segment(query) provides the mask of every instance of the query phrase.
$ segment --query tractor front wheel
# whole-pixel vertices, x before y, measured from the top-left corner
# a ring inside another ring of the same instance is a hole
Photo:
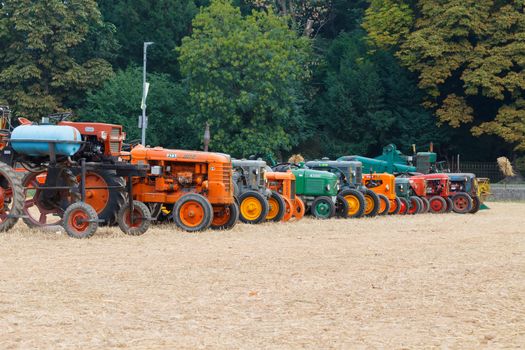
[[[445,213],[449,213],[453,211],[454,207],[454,204],[451,198],[449,197],[445,197],[445,199],[447,206],[445,212]]]
[[[0,232],[5,232],[12,228],[17,222],[19,217],[22,213],[24,205],[24,194],[22,185],[19,177],[11,167],[4,163],[0,163]]]
[[[399,213],[401,209],[402,203],[399,197],[397,197],[393,200],[390,200],[390,209],[388,213],[390,215],[394,215],[399,214]]]
[[[369,189],[366,189],[364,194],[366,206],[365,209],[365,216],[370,217],[374,217],[378,214],[380,207],[379,199],[376,193]]]
[[[430,209],[430,204],[428,199],[424,197],[419,197],[423,204],[423,208],[422,213],[428,213]]]
[[[338,194],[343,197],[347,201],[348,207],[348,218],[359,218],[363,216],[365,211],[365,207],[366,205],[364,195],[360,192],[356,190],[352,189],[348,189],[343,191]]]
[[[422,205],[418,197],[414,196],[411,196],[409,199],[410,206],[407,212],[407,213],[411,215],[418,214],[422,209]]]
[[[328,219],[332,217],[335,213],[335,206],[331,198],[326,196],[318,196],[313,202],[311,206],[311,212],[316,218],[321,219]]]
[[[473,214],[477,213],[480,209],[481,205],[481,201],[480,201],[479,197],[475,196],[472,198],[473,203],[471,211],[469,213]]]
[[[98,216],[94,208],[88,204],[83,202],[77,202],[68,206],[65,211],[63,217],[63,226],[67,234],[71,237],[81,239],[90,237],[95,233],[98,228]]]
[[[236,224],[238,220],[239,216],[239,208],[236,203],[232,203],[232,204],[225,206],[218,207],[214,207],[213,219],[211,224],[211,228],[215,230],[228,230],[233,228]]]
[[[400,203],[401,201],[399,213],[401,215],[407,215],[410,208],[410,203],[406,198],[402,197],[400,197]]]
[[[257,224],[263,222],[266,218],[268,214],[269,209],[269,205],[267,200],[261,193],[254,191],[249,190],[243,193],[239,196],[240,210],[240,220],[245,223],[250,224]]]
[[[473,205],[473,200],[471,196],[467,193],[466,193],[461,192],[456,194],[452,197],[453,207],[454,212],[461,214],[469,213],[472,209]]]
[[[446,200],[442,197],[438,196],[434,196],[429,199],[430,207],[430,211],[433,213],[444,213],[446,210],[447,205]]]
[[[294,205],[295,209],[293,215],[296,220],[298,220],[302,219],[305,214],[305,210],[306,211],[304,202],[297,196],[296,196]]]
[[[295,209],[292,202],[286,197],[282,196],[284,197],[282,197],[285,203],[285,213],[283,217],[282,221],[285,222],[289,221],[292,217]]]
[[[390,202],[387,196],[383,194],[378,194],[378,196],[380,203],[378,215],[386,215],[389,213],[390,209]]]
[[[345,198],[341,195],[337,195],[336,200],[335,207],[336,205],[336,216],[342,218],[347,218],[348,216],[349,209],[349,205]]]
[[[178,227],[188,232],[203,231],[210,227],[213,219],[213,208],[209,201],[202,195],[194,193],[188,193],[190,194],[183,195],[175,204],[172,212],[173,220]]]
[[[271,197],[268,199],[269,209],[266,218],[267,221],[271,221],[278,222],[282,220],[285,215],[286,208],[286,204],[284,199],[277,191],[272,191]]]
[[[144,234],[149,228],[151,221],[151,213],[148,207],[143,203],[134,199],[133,204],[133,219],[132,217],[130,208],[128,204],[122,206],[119,211],[117,215],[117,222],[121,230],[128,235],[132,235],[136,236]]]

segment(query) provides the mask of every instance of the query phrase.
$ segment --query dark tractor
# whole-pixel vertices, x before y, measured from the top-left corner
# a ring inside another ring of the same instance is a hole
[[[239,159],[232,159],[234,194],[240,209],[239,218],[242,222],[252,224],[257,224],[265,221],[269,213],[270,207],[270,202],[283,207],[283,209],[279,208],[278,212],[284,213],[285,202],[279,194],[267,188],[266,184],[265,173],[267,166],[266,162],[260,159],[255,160]],[[282,216],[281,218],[276,221],[282,220]]]
[[[449,173],[448,175],[450,179],[450,193],[453,204],[453,208],[454,212],[463,214],[466,213],[476,213],[480,208],[482,203],[480,199],[478,182],[475,174],[471,173]]]

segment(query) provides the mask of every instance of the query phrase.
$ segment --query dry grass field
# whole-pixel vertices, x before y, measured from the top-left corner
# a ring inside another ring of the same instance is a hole
[[[114,229],[103,228],[90,240],[73,240],[61,233],[30,231],[21,223],[11,232],[0,235],[0,348],[57,348],[78,349],[103,348],[174,349],[223,348],[227,349],[352,348],[517,348],[525,345],[525,203],[490,203],[491,208],[474,215],[423,215],[411,217],[384,217],[371,219],[318,221],[310,219],[288,224],[240,225],[230,232],[181,233],[172,226],[159,226],[140,237],[128,237]]]

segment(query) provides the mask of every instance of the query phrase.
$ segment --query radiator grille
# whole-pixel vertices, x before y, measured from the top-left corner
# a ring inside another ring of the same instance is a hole
[[[224,164],[223,167],[222,180],[225,186],[226,191],[230,192],[231,187],[232,183],[232,168],[231,164]]]
[[[297,181],[293,180],[291,182],[291,199],[294,200],[295,200],[296,192],[296,182]]]
[[[113,128],[111,129],[110,140],[110,151],[112,154],[116,154],[120,153],[120,144],[121,146],[120,139],[120,129],[118,128]]]

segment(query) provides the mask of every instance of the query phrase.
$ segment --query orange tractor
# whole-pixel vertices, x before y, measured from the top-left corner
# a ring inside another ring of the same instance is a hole
[[[195,151],[165,149],[161,147],[148,148],[138,145],[131,150],[130,159],[132,164],[142,164],[149,165],[150,169],[146,177],[137,177],[133,179],[133,199],[149,204],[154,220],[161,214],[170,216],[178,227],[188,232],[201,231],[210,227],[214,229],[230,229],[236,225],[239,215],[239,209],[234,199],[234,190],[232,180],[232,167],[231,158],[226,154]]]
[[[401,200],[396,196],[395,179],[395,175],[384,173],[379,174],[375,173],[373,174],[363,174],[362,182],[369,189],[376,193],[379,198],[380,207],[377,215],[398,214],[401,208]]]
[[[269,210],[266,219],[274,221],[288,221],[293,217],[299,221],[305,214],[305,206],[302,200],[295,194],[296,184],[296,180],[295,175],[291,172],[279,172],[267,171],[265,175],[267,182],[267,186],[271,191],[279,194],[281,196],[273,196],[268,200],[269,204]],[[277,203],[280,199],[285,203]]]

